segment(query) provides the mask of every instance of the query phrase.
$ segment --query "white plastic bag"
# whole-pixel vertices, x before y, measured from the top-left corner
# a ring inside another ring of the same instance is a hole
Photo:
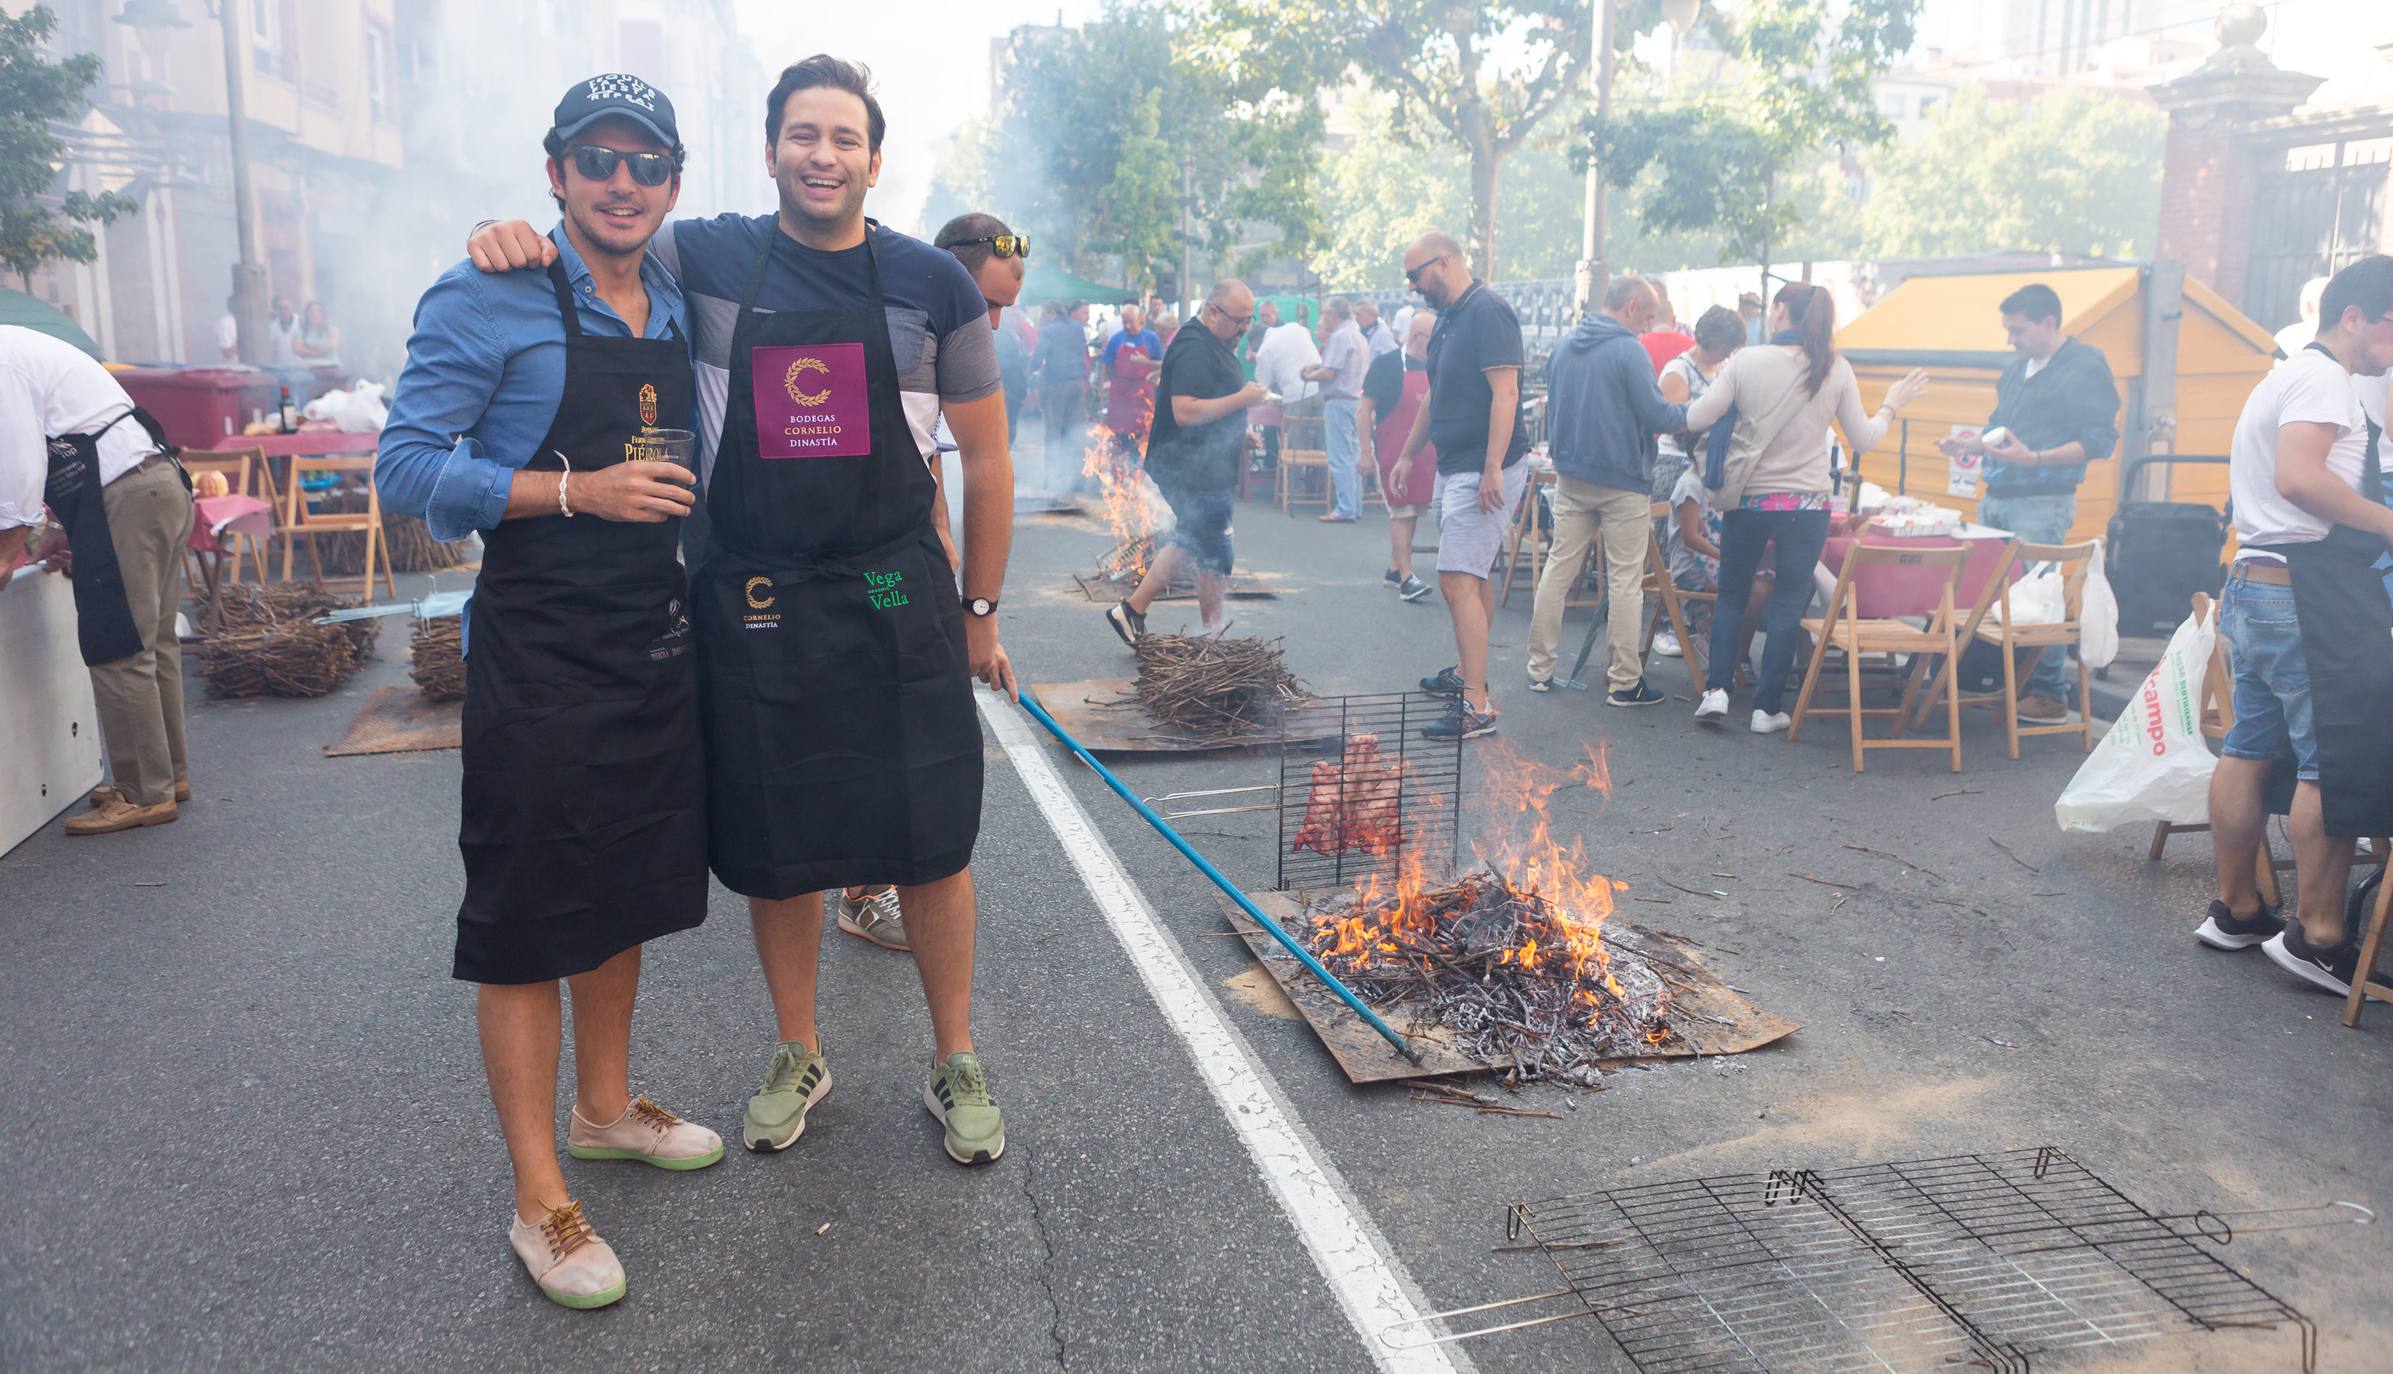
[[[2215,609],[2210,619],[2188,618],[2174,633],[2160,661],[2055,802],[2055,818],[2061,829],[2098,833],[2137,822],[2207,823],[2207,788],[2216,763],[2200,730],[2201,695],[2216,636]]]
[[[382,399],[383,387],[378,383],[368,381],[359,383],[352,389],[328,391],[309,401],[301,413],[309,420],[333,422],[343,433],[376,433],[387,419],[387,407]]]
[[[2097,538],[2083,593],[2080,617],[2080,655],[2089,669],[2105,668],[2115,661],[2119,649],[2118,608],[2113,590],[2106,578],[2104,544]]]

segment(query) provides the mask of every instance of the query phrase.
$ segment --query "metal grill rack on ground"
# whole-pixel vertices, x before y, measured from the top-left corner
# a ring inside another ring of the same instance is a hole
[[[1443,874],[1457,865],[1462,777],[1462,741],[1424,739],[1420,729],[1443,715],[1445,701],[1416,694],[1394,693],[1325,698],[1284,721],[1277,795],[1278,827],[1275,888],[1323,891],[1348,886],[1368,875],[1393,876],[1414,863],[1424,873]]]
[[[2312,1322],[2205,1249],[2233,1238],[2237,1216],[2327,1217],[2240,1227],[2247,1232],[2366,1221],[2372,1214],[2348,1204],[2255,1213],[2155,1215],[2056,1146],[1883,1164],[1687,1180],[1514,1204],[1507,1212],[1507,1235],[1533,1243],[1568,1285],[1561,1291],[1438,1315],[1444,1318],[1576,1299],[1572,1310],[1436,1337],[1450,1341],[1592,1314],[1643,1374],[1739,1374],[1865,1371],[1906,1374],[1969,1368],[2023,1373],[2048,1352],[2109,1348],[2172,1333],[2289,1325],[2297,1330],[2299,1368],[2314,1367],[2317,1336]]]

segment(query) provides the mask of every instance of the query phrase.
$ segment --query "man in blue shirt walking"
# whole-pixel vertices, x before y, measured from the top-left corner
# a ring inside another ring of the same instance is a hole
[[[513,1248],[545,1295],[568,1308],[606,1307],[626,1292],[623,1268],[571,1198],[555,1157],[555,1078],[561,1038],[558,980],[568,981],[574,1006],[576,1094],[566,1140],[576,1158],[639,1161],[670,1170],[702,1169],[722,1158],[720,1136],[628,1091],[628,1036],[644,941],[701,923],[708,894],[703,766],[687,590],[675,549],[696,474],[656,454],[660,427],[687,441],[696,396],[680,291],[646,249],[677,197],[683,154],[670,101],[635,77],[605,74],[567,92],[544,144],[551,190],[562,211],[547,271],[494,277],[460,262],[423,295],[375,469],[385,502],[449,540],[480,531],[487,547],[469,613],[460,843],[467,875],[452,975],[477,984],[477,1017],[490,1086],[514,1168]]]

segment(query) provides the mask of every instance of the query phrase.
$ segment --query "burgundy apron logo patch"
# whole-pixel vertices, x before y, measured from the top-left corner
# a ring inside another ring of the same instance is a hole
[[[771,611],[777,600],[772,579],[761,574],[747,579],[743,589],[743,597],[749,610],[742,618],[744,629],[777,629],[782,618],[779,613]]]
[[[901,571],[866,571],[863,576],[867,589],[868,603],[877,610],[890,610],[910,604],[908,597],[899,587],[904,578]]]
[[[758,347],[751,350],[751,376],[759,452],[763,460],[865,456],[872,452],[865,355],[862,343],[845,342],[797,346]]]
[[[654,427],[658,411],[658,396],[653,384],[643,383],[638,393],[638,413],[643,426]]]

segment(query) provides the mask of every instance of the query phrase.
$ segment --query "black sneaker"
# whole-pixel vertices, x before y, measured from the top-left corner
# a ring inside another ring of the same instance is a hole
[[[1434,588],[1416,576],[1407,574],[1398,587],[1398,592],[1401,599],[1407,602],[1417,602],[1428,596]]]
[[[1497,733],[1498,714],[1492,707],[1483,712],[1472,709],[1464,699],[1457,697],[1440,720],[1423,727],[1420,733],[1426,738],[1434,740],[1468,739]]]
[[[1123,642],[1134,647],[1138,639],[1146,634],[1146,616],[1130,607],[1125,599],[1106,611],[1106,619]]]
[[[1459,698],[1467,686],[1458,674],[1458,666],[1451,665],[1442,669],[1436,675],[1420,679],[1420,689],[1426,693]]]
[[[2214,900],[2209,906],[2206,918],[2195,932],[2195,938],[2215,949],[2238,951],[2259,945],[2286,929],[2286,923],[2263,904],[2254,916],[2237,918],[2225,903]]]
[[[1606,704],[1617,707],[1636,707],[1658,704],[1667,700],[1666,695],[1652,690],[1641,677],[1630,689],[1614,689],[1607,693]]]
[[[2288,921],[2281,932],[2264,943],[2262,948],[2275,963],[2320,989],[2341,996],[2349,996],[2351,979],[2357,974],[2358,943],[2348,935],[2337,945],[2322,947],[2309,943],[2299,922]]]
[[[1400,573],[1392,569],[1383,571],[1383,585],[1392,588],[1399,588],[1405,579]]]

